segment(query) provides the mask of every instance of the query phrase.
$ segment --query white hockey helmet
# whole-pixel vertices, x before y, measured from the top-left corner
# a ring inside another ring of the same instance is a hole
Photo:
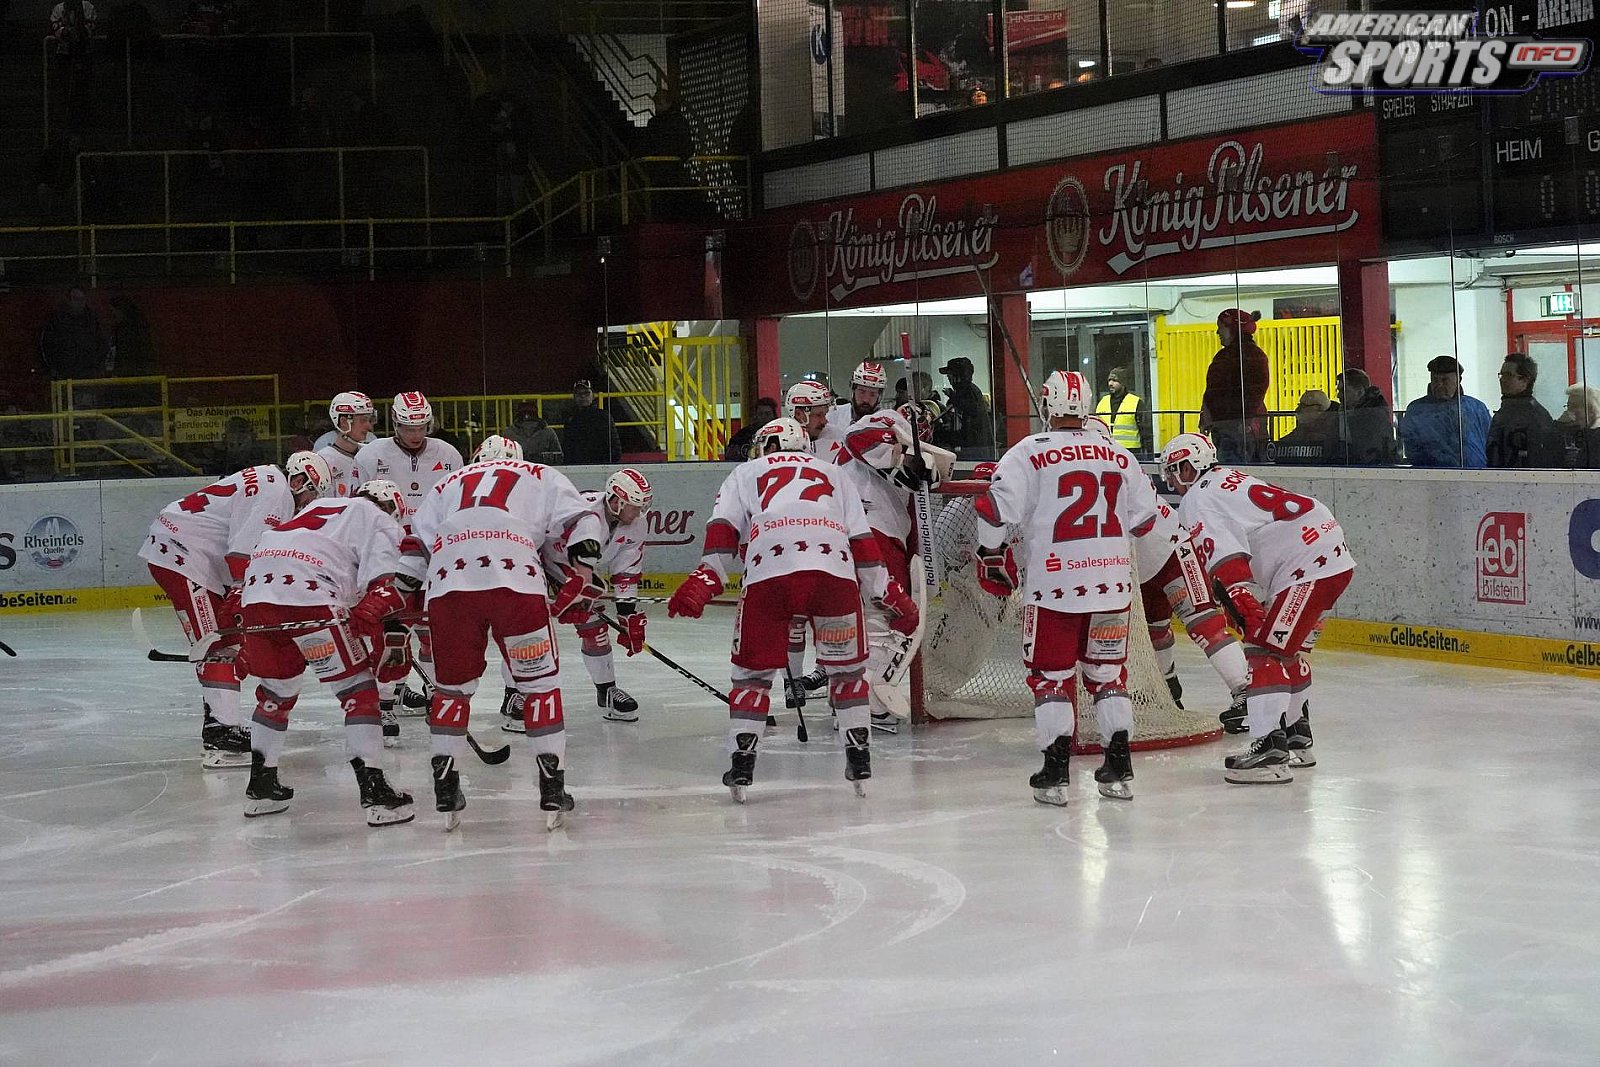
[[[1205,472],[1217,464],[1218,458],[1215,447],[1207,435],[1196,432],[1186,432],[1173,437],[1163,449],[1160,460],[1160,468],[1163,479],[1174,492],[1184,491]],[[1183,469],[1186,464],[1193,469],[1186,474]]]
[[[513,460],[520,461],[524,459],[523,446],[515,440],[496,434],[491,434],[482,441],[473,453],[471,462],[476,463],[500,460]]]
[[[787,417],[780,417],[760,428],[752,438],[752,456],[763,456],[774,452],[807,451],[809,443],[809,436],[799,422]]]
[[[653,499],[653,490],[649,481],[641,472],[632,468],[623,468],[611,474],[604,485],[604,495],[608,509],[612,515],[619,514],[623,504],[631,504],[642,510],[648,509]]]
[[[369,499],[398,520],[403,520],[408,510],[405,498],[395,482],[387,480],[377,479],[362,483],[357,489],[354,496]]]
[[[1107,422],[1098,416],[1091,415],[1084,419],[1084,429],[1094,432],[1107,440],[1114,440],[1111,428]]]
[[[1079,371],[1055,371],[1045,380],[1041,393],[1047,418],[1068,417],[1086,418],[1093,411],[1094,391],[1087,377]]]
[[[420,392],[403,392],[395,396],[391,409],[391,423],[397,427],[423,427],[427,432],[431,432],[434,426],[432,407],[425,395]]]
[[[832,408],[835,404],[835,399],[828,387],[817,381],[804,380],[790,387],[786,395],[785,407],[792,417],[795,409],[808,409],[817,407]]]
[[[353,416],[375,416],[375,408],[372,401],[366,394],[354,390],[338,393],[331,401],[329,407],[329,418],[335,427],[339,428],[341,419]]]
[[[864,387],[882,390],[886,389],[888,385],[888,377],[882,363],[873,361],[864,361],[857,366],[851,378],[852,387]]]
[[[319,497],[325,496],[331,491],[333,484],[333,476],[329,465],[322,457],[311,451],[297,451],[289,456],[283,466],[292,494],[311,490]],[[302,479],[300,488],[296,489],[295,482],[297,478]]]

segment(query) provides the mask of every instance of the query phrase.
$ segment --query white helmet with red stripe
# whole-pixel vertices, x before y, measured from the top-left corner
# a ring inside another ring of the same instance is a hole
[[[653,491],[649,482],[641,472],[631,468],[623,468],[610,475],[605,484],[604,491],[607,507],[612,515],[619,515],[624,504],[631,504],[643,511],[649,507],[653,498]]]
[[[337,430],[341,426],[340,420],[353,416],[375,416],[375,408],[370,398],[364,393],[352,391],[338,393],[331,401],[329,407],[329,418]]]
[[[872,388],[882,390],[886,389],[888,384],[887,374],[882,363],[871,361],[864,361],[858,365],[852,376],[851,381],[852,386]]]
[[[391,421],[395,427],[423,427],[427,432],[431,432],[434,426],[433,410],[426,396],[420,392],[403,392],[395,396],[391,409]]]
[[[1218,456],[1214,445],[1206,434],[1194,432],[1178,434],[1168,442],[1161,454],[1160,468],[1163,479],[1174,492],[1181,492],[1198,480],[1203,473],[1218,464]]]
[[[1094,402],[1094,393],[1087,376],[1077,371],[1058,371],[1050,375],[1045,381],[1041,394],[1047,418],[1070,417],[1084,418],[1092,413]]]
[[[793,414],[797,409],[809,409],[819,407],[830,408],[835,405],[835,399],[828,387],[819,382],[811,380],[803,380],[790,387],[785,397],[785,406],[792,417],[799,421],[804,420]]]
[[[1089,416],[1084,421],[1084,429],[1095,432],[1107,440],[1113,440],[1111,428],[1105,420],[1097,416]]]
[[[319,497],[327,495],[333,487],[333,477],[327,461],[312,451],[297,451],[289,456],[283,465],[291,492],[295,494],[310,491]],[[298,489],[295,484],[297,478],[302,480]]]
[[[515,440],[496,434],[492,434],[485,438],[474,452],[472,458],[473,463],[501,460],[513,460],[520,461],[524,459],[523,446]]]
[[[402,521],[408,510],[405,498],[397,484],[389,480],[376,479],[362,483],[357,489],[354,496],[371,500],[387,513]]]
[[[790,451],[802,452],[808,450],[809,436],[799,422],[790,418],[780,417],[760,428],[753,437],[751,452],[753,456],[764,456],[773,452]]]

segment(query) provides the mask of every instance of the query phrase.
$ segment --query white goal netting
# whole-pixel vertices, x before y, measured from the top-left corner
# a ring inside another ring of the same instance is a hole
[[[918,682],[913,687],[913,711],[934,719],[1018,717],[1032,715],[1033,701],[1022,662],[1021,639],[1022,594],[1002,601],[979,588],[973,561],[979,529],[974,500],[983,483],[949,482],[933,494],[933,541],[936,547],[940,580],[937,595],[930,591]],[[1130,620],[1128,682],[1134,705],[1135,729],[1132,744],[1135,749],[1195,743],[1217,737],[1220,728],[1214,715],[1176,707],[1154,656],[1140,598],[1134,595]],[[1079,748],[1097,748],[1099,731],[1080,679],[1077,698]]]

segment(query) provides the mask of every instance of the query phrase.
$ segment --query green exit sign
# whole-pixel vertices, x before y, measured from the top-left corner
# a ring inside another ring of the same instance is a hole
[[[1546,317],[1575,314],[1576,308],[1576,294],[1569,292],[1559,292],[1540,298],[1541,314]]]

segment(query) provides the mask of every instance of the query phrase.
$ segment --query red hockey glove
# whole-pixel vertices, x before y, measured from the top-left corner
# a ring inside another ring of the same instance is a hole
[[[977,554],[977,574],[979,585],[984,591],[1001,598],[1010,597],[1020,582],[1019,573],[1010,544],[1000,549],[988,550],[980,547]]]
[[[371,585],[364,596],[350,612],[350,625],[359,636],[381,648],[384,619],[402,609],[404,598],[388,580],[379,580]]]
[[[236,585],[227,589],[217,610],[217,623],[220,628],[231,628],[241,626],[243,621],[242,610],[242,585]]]
[[[669,601],[668,608],[669,617],[701,618],[706,605],[724,590],[723,584],[711,569],[703,565],[695,569],[673,594]]]
[[[890,614],[889,626],[894,631],[908,637],[914,634],[919,623],[919,612],[916,604],[896,580],[890,579],[887,590],[877,603]]]
[[[594,599],[605,590],[594,578],[592,569],[574,564],[565,580],[551,600],[550,611],[559,621],[570,624],[576,624],[587,620],[592,612]]]
[[[620,637],[620,643],[630,657],[638,654],[644,650],[647,615],[636,611],[630,614],[622,615],[620,621],[624,628],[624,632]]]
[[[1228,586],[1226,592],[1228,597],[1243,624],[1242,635],[1247,638],[1254,638],[1261,634],[1267,621],[1265,609],[1250,586],[1243,583]]]

